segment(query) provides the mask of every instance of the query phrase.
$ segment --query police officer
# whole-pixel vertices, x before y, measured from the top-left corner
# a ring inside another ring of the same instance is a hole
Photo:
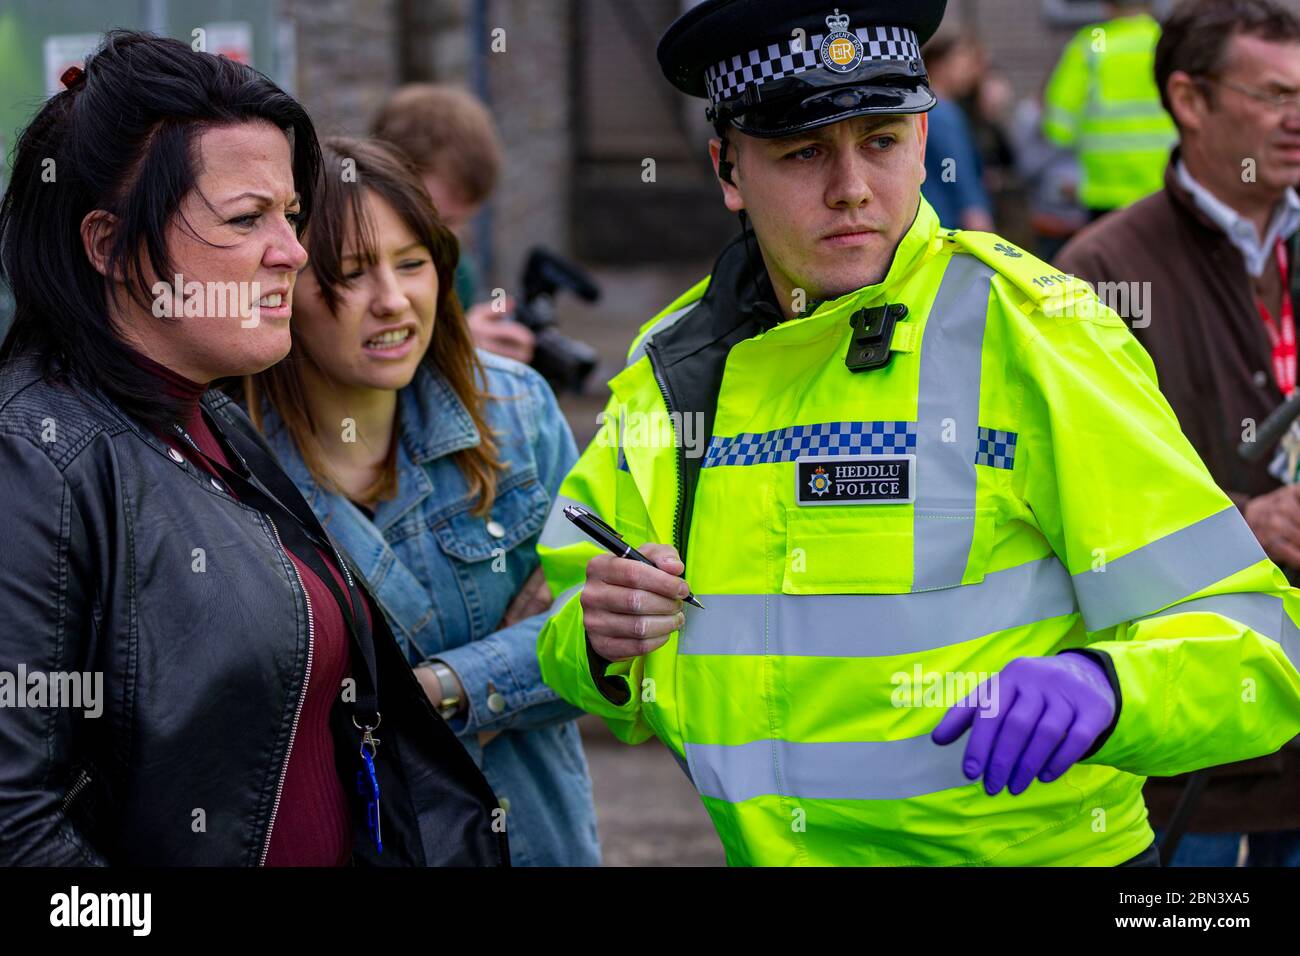
[[[645,326],[616,377],[598,435],[564,483],[538,548],[558,608],[538,638],[541,673],[562,697],[601,717],[627,743],[658,736],[681,762],[711,816],[731,864],[1118,864],[1155,857],[1140,789],[1143,779],[1270,752],[1300,731],[1300,602],[1180,433],[1145,352],[1089,289],[994,235],[945,230],[920,195],[930,93],[918,49],[940,23],[945,1],[848,3],[837,9],[807,0],[705,0],[670,27],[658,50],[667,79],[686,93],[707,98],[718,135],[709,145],[726,206],[753,222],[718,258],[712,273]],[[600,514],[656,563],[656,568],[598,553],[558,512],[576,502]],[[683,605],[689,583],[705,609]],[[707,434],[703,456],[684,437]]]
[[[1155,53],[1161,30],[1146,0],[1112,0],[1106,5],[1111,16],[1106,22],[1084,27],[1069,42],[1045,89],[1043,131],[1047,139],[1076,153],[1082,171],[1077,198],[1094,219],[1113,209],[1122,208],[1161,189],[1170,151],[1178,139],[1173,121],[1162,105],[1160,92],[1154,80]]]

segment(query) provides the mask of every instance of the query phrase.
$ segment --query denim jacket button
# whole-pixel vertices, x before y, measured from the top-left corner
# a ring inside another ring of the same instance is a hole
[[[506,706],[505,698],[498,692],[493,692],[487,699],[487,705],[489,710],[494,713],[499,713],[503,712]]]
[[[172,460],[178,464],[183,463],[184,459],[180,452],[174,448],[169,448],[167,453]]]
[[[499,539],[505,536],[505,528],[498,521],[492,520],[488,522],[486,527],[489,534],[493,537]]]

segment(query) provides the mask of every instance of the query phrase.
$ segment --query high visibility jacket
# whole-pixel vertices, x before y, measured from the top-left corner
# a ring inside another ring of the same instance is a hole
[[[733,244],[706,279],[646,326],[614,379],[599,433],[565,481],[538,548],[558,608],[538,638],[541,675],[563,698],[603,718],[623,742],[659,737],[682,763],[712,818],[731,864],[1117,864],[1143,851],[1153,839],[1141,793],[1142,780],[1269,753],[1300,732],[1300,601],[1182,435],[1145,351],[1089,288],[992,235],[943,230],[924,200],[883,281],[818,306],[811,314],[753,332],[743,246]],[[941,748],[928,736],[951,705],[1014,659],[1087,647],[1113,666],[1120,693],[1117,720],[1099,748],[1052,782],[990,797],[960,770],[967,737]],[[578,593],[595,546],[572,530],[557,509],[578,501],[622,531],[629,543],[670,542],[684,552],[685,577],[706,609],[685,608],[685,626],[652,653],[610,665],[589,652]],[[846,367],[851,315],[886,303],[906,305],[888,367],[854,373]],[[847,503],[882,493],[850,481],[822,501],[838,465],[907,467],[904,500]]]
[[[1177,142],[1176,126],[1163,108],[1154,75],[1155,50],[1160,34],[1159,24],[1147,14],[1116,19],[1080,30],[1066,48],[1044,92],[1044,134],[1051,142],[1076,150],[1081,165],[1080,202],[1089,209],[1106,210],[1123,207],[1161,189],[1171,147]]]

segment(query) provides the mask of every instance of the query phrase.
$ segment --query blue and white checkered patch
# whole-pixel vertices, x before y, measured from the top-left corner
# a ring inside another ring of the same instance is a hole
[[[794,37],[767,46],[765,50],[752,50],[745,54],[733,56],[705,70],[705,79],[710,98],[715,105],[738,96],[749,84],[758,85],[822,67],[820,53],[826,33],[809,36],[806,48]],[[864,61],[897,60],[921,60],[919,41],[914,31],[899,27],[861,27],[852,31],[863,44]]]
[[[978,449],[974,464],[1009,470],[1013,469],[1017,439],[1017,433],[986,428],[981,426],[978,430]]]
[[[702,468],[728,465],[750,465],[793,461],[802,456],[821,455],[893,455],[915,453],[917,440],[915,423],[902,421],[874,422],[835,422],[793,426],[763,433],[745,433],[732,437],[712,437]]]

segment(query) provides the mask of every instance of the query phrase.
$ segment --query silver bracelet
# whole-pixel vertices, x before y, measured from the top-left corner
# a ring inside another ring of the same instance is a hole
[[[436,708],[444,720],[450,720],[460,711],[463,700],[463,691],[459,681],[454,672],[444,663],[438,660],[425,662],[433,671],[438,680],[443,695]]]

